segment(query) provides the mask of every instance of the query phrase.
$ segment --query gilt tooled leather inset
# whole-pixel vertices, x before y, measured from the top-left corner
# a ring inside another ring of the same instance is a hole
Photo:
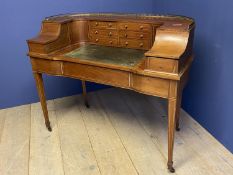
[[[81,47],[73,51],[66,54],[64,55],[73,58],[83,59],[84,60],[100,62],[110,64],[132,67],[136,65],[138,63],[145,57],[144,55],[145,51],[141,50],[124,48],[109,47],[105,46],[95,45],[88,44],[88,45],[81,46]]]

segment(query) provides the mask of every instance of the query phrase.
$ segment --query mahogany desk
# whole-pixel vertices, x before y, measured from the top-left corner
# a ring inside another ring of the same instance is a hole
[[[86,95],[85,81],[95,82],[133,90],[142,93],[168,99],[168,168],[170,172],[174,172],[173,163],[173,155],[174,135],[175,129],[179,131],[179,114],[183,89],[187,81],[189,69],[193,59],[192,50],[195,22],[191,19],[186,17],[176,16],[162,16],[123,14],[73,14],[69,15],[63,15],[46,18],[42,23],[42,27],[39,35],[32,39],[28,40],[29,54],[35,79],[45,120],[46,127],[51,131],[42,77],[42,73],[58,76],[63,76],[75,78],[82,80],[83,94],[85,98],[85,105],[89,107]]]

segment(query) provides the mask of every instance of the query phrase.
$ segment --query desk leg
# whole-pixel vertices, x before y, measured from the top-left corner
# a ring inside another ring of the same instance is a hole
[[[173,157],[174,141],[175,125],[176,119],[175,117],[176,113],[177,99],[173,98],[169,99],[168,100],[168,161],[167,165],[170,172],[175,172],[175,169],[173,167]]]
[[[182,99],[182,92],[183,91],[179,92],[177,99],[177,103],[176,118],[176,131],[180,131],[180,111]]]
[[[173,167],[173,157],[174,141],[174,137],[175,133],[176,123],[178,120],[179,119],[177,115],[179,115],[180,103],[180,99],[179,94],[180,96],[179,89],[179,82],[175,81],[171,81],[170,84],[169,96],[168,101],[168,160],[167,165],[170,172],[174,173],[175,171],[175,169]]]
[[[41,106],[43,111],[45,122],[45,124],[48,130],[51,131],[52,131],[52,127],[51,129],[48,113],[46,99],[45,95],[43,82],[42,75],[41,73],[34,73],[34,77],[35,79],[38,92],[39,98],[40,98]]]
[[[84,102],[86,107],[89,108],[90,107],[88,102],[87,95],[86,86],[85,81],[82,80],[82,87]]]

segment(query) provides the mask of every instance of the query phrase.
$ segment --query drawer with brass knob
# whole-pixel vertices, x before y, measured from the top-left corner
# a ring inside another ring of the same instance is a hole
[[[89,36],[90,38],[98,36],[99,37],[103,37],[116,38],[118,37],[118,33],[117,30],[110,30],[112,29],[107,30],[93,29],[92,28],[89,32]]]
[[[149,49],[150,47],[150,42],[146,40],[141,40],[125,39],[120,39],[119,41],[119,45],[122,47],[132,48],[141,49]]]
[[[94,28],[105,29],[116,29],[117,27],[117,26],[116,22],[114,22],[108,21],[110,22],[106,21],[90,21],[89,24],[90,28]]]
[[[119,23],[119,29],[122,30],[138,31],[151,31],[152,28],[150,24],[146,24],[145,22],[145,24],[135,23]]]
[[[147,32],[143,32],[127,31],[120,31],[119,33],[119,37],[121,38],[136,39],[144,40],[145,39],[151,39],[152,37],[152,33]]]
[[[91,43],[101,45],[113,46],[117,46],[118,44],[118,40],[116,39],[102,38],[94,37],[90,39]]]

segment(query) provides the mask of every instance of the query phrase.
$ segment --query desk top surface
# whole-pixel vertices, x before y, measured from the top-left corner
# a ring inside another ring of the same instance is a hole
[[[132,67],[136,65],[138,63],[145,57],[144,55],[145,51],[141,50],[124,48],[111,47],[96,45],[88,44],[82,46],[75,50],[65,54],[64,56],[66,57],[77,58],[77,59],[91,61],[101,63],[117,65],[122,66]]]

